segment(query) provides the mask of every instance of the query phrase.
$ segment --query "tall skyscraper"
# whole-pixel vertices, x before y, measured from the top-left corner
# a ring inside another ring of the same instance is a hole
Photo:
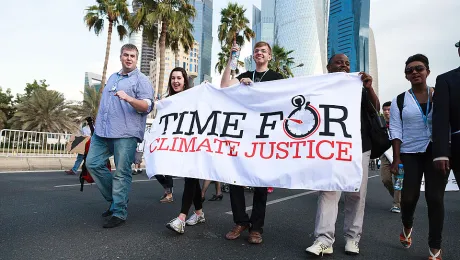
[[[264,41],[268,43],[273,47],[275,35],[275,0],[262,0],[261,3],[262,8],[260,9],[253,5],[252,20],[252,29],[255,33],[256,37],[252,41],[252,49],[254,49],[254,44],[260,41]],[[245,67],[254,70],[255,68],[255,63],[250,54],[249,59],[245,58]]]
[[[195,85],[200,84],[206,77],[209,81],[211,73],[212,42],[213,39],[212,34],[212,30],[213,19],[212,15],[213,11],[213,0],[192,0],[191,2],[194,6],[196,10],[196,16],[193,21],[194,30],[193,34],[195,41],[197,41],[200,47],[200,51],[198,59],[199,60],[198,73],[198,77],[194,80]]]
[[[304,63],[304,66],[292,68],[292,71],[295,76],[304,76],[318,74],[322,74],[326,72],[327,58],[327,22],[329,11],[329,0],[276,0],[275,7],[275,43],[283,47],[288,51],[293,50],[292,55],[296,64]]]
[[[268,43],[272,46],[274,44],[275,32],[275,0],[262,0],[261,3],[261,35],[260,40]]]
[[[141,72],[148,76],[150,75],[150,62],[156,60],[157,53],[158,31],[157,27],[155,27],[153,32],[154,38],[153,44],[150,44],[147,39],[146,31],[141,30],[130,35],[129,39],[129,43],[133,44],[137,47],[139,52],[139,56],[137,66]],[[138,1],[133,1],[133,12],[136,13],[141,5]]]
[[[371,28],[369,28],[369,74],[372,76],[373,80],[373,87],[375,92],[379,97],[379,88],[378,73],[378,69],[377,56],[375,40],[373,32]]]
[[[197,41],[195,41],[193,47],[186,53],[180,44],[179,49],[180,49],[177,56],[178,66],[185,69],[190,79],[193,81],[198,77],[199,65],[199,59],[200,47]],[[165,51],[165,60],[164,85],[167,86],[171,70],[176,67],[176,55],[169,47]],[[158,59],[150,63],[151,77],[154,86],[158,86],[159,76],[160,60]],[[155,95],[159,95],[163,98],[167,93],[167,88],[164,88],[165,93],[158,93],[158,87],[155,87]],[[209,81],[209,77],[205,79]]]
[[[259,41],[261,41],[262,30],[261,19],[261,10],[257,8],[257,7],[253,5],[252,20],[252,30],[253,30],[255,34],[255,38],[253,39],[252,40],[252,47],[254,48],[255,43]]]
[[[328,42],[328,58],[337,53],[344,53],[350,58],[350,66],[351,72],[364,71],[369,72],[369,29],[370,7],[370,0],[336,0],[331,2],[330,8]]]

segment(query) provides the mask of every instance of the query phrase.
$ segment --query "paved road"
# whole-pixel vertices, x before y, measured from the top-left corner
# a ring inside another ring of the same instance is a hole
[[[263,245],[249,245],[243,238],[233,241],[228,241],[223,238],[225,234],[233,225],[231,215],[226,213],[230,211],[229,195],[225,194],[222,202],[205,202],[206,224],[193,227],[186,227],[185,235],[178,235],[165,228],[165,223],[178,214],[183,187],[183,179],[175,180],[175,203],[165,205],[157,202],[162,192],[161,186],[155,181],[148,181],[145,174],[135,176],[130,200],[128,221],[124,226],[113,229],[102,229],[103,220],[99,215],[109,206],[103,200],[96,186],[86,186],[84,192],[79,192],[77,176],[68,176],[60,172],[39,173],[5,173],[0,175],[0,259],[219,259],[312,259],[303,250],[312,243],[316,206],[316,193],[310,193],[295,197],[308,191],[276,189],[268,198],[274,204],[268,205]],[[391,200],[378,177],[371,177],[378,173],[372,171],[370,175],[363,237],[361,243],[361,255],[357,257],[349,257],[343,253],[344,242],[341,233],[344,214],[339,215],[334,255],[324,259],[427,259],[427,215],[426,204],[423,199],[419,202],[416,215],[413,247],[405,251],[399,244],[398,237],[401,227],[399,214],[390,213]],[[460,259],[460,193],[448,192],[445,199],[446,215],[444,237],[444,259]],[[247,192],[248,206],[252,198],[251,193]],[[208,192],[210,198],[215,186],[211,186]],[[343,208],[342,201],[339,208]]]

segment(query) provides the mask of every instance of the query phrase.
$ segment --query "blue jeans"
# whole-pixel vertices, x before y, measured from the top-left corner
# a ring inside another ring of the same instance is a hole
[[[131,138],[103,138],[94,134],[91,139],[91,143],[88,155],[86,161],[86,166],[103,196],[111,205],[110,209],[113,213],[113,216],[123,219],[127,219],[127,207],[128,195],[131,187],[132,177],[132,173],[131,166],[134,160],[135,151],[137,146],[137,139],[133,137]],[[106,165],[107,161],[113,154],[116,170],[113,174],[109,171]]]
[[[83,161],[84,157],[85,156],[81,154],[77,154],[76,160],[74,165],[72,169],[71,169],[74,173],[78,173],[77,172],[80,166]]]

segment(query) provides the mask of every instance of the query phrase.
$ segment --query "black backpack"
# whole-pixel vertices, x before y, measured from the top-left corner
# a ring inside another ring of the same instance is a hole
[[[399,94],[396,99],[398,110],[399,108],[400,117],[402,123],[402,113],[404,104],[405,94],[407,92],[402,92],[404,93]],[[432,87],[429,88],[434,90],[436,88]],[[432,98],[431,99],[432,101]]]
[[[378,158],[386,151],[391,147],[391,142],[389,139],[388,131],[387,127],[386,122],[383,116],[379,114],[374,105],[368,100],[373,109],[372,113],[366,112],[370,125],[370,136],[372,147],[371,152],[370,159],[374,159]]]

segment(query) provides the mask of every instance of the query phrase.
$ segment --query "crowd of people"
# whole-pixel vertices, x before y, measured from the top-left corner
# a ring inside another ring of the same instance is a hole
[[[419,198],[422,176],[425,175],[426,187],[425,197],[428,205],[429,231],[429,260],[442,260],[441,246],[444,217],[443,199],[446,182],[451,166],[458,180],[460,176],[460,106],[460,68],[438,76],[435,87],[428,87],[426,81],[430,74],[429,59],[421,53],[408,57],[404,67],[404,74],[411,88],[381,106],[386,121],[393,150],[393,162],[382,154],[380,170],[382,181],[393,199],[391,212],[401,213],[402,227],[399,237],[402,246],[407,248],[412,245],[414,212]],[[138,53],[136,46],[126,43],[121,49],[120,58],[122,69],[109,77],[103,92],[96,120],[95,131],[91,138],[91,145],[85,163],[103,196],[111,205],[101,216],[109,217],[103,227],[112,228],[124,224],[127,218],[127,207],[133,172],[131,166],[135,162],[139,165],[139,144],[143,140],[147,114],[152,111],[154,104],[153,88],[147,77],[136,68]],[[372,148],[370,114],[380,107],[380,102],[372,86],[372,77],[364,72],[359,72],[363,85],[361,96],[361,127],[363,176],[359,192],[344,192],[344,224],[345,253],[353,255],[360,254],[359,243],[361,239],[367,189],[368,167]],[[259,244],[263,242],[263,231],[267,201],[268,187],[254,187],[252,216],[246,213],[244,187],[230,184],[230,197],[234,226],[224,237],[229,240],[238,239],[245,230],[249,231],[248,243]],[[335,237],[335,229],[341,192],[335,191],[319,191],[318,202],[314,231],[315,241],[305,250],[312,255],[332,254]],[[200,180],[186,177],[182,196],[180,213],[165,226],[182,235],[186,227],[206,222],[203,206],[206,191],[211,181],[204,181],[202,188]],[[259,42],[254,45],[253,56],[256,66],[256,70],[245,72],[231,79],[231,52],[228,64],[223,73],[220,87],[225,88],[239,83],[250,86],[261,82],[284,79],[282,75],[268,68],[271,57],[271,46],[265,42]],[[168,83],[168,96],[185,91],[189,88],[188,76],[183,68],[177,67],[171,71]],[[330,57],[327,66],[328,73],[350,73],[350,61],[346,55],[338,53]],[[173,176],[155,175],[165,191],[159,202],[165,203],[173,202]],[[394,177],[398,172],[400,163],[404,166],[404,185],[402,191],[394,189]],[[105,163],[110,156],[114,156],[116,170],[110,173]],[[216,182],[216,192],[210,200],[215,201],[222,200],[220,183]],[[186,219],[193,203],[194,209],[193,214]],[[238,47],[234,45],[230,51],[238,51]]]

